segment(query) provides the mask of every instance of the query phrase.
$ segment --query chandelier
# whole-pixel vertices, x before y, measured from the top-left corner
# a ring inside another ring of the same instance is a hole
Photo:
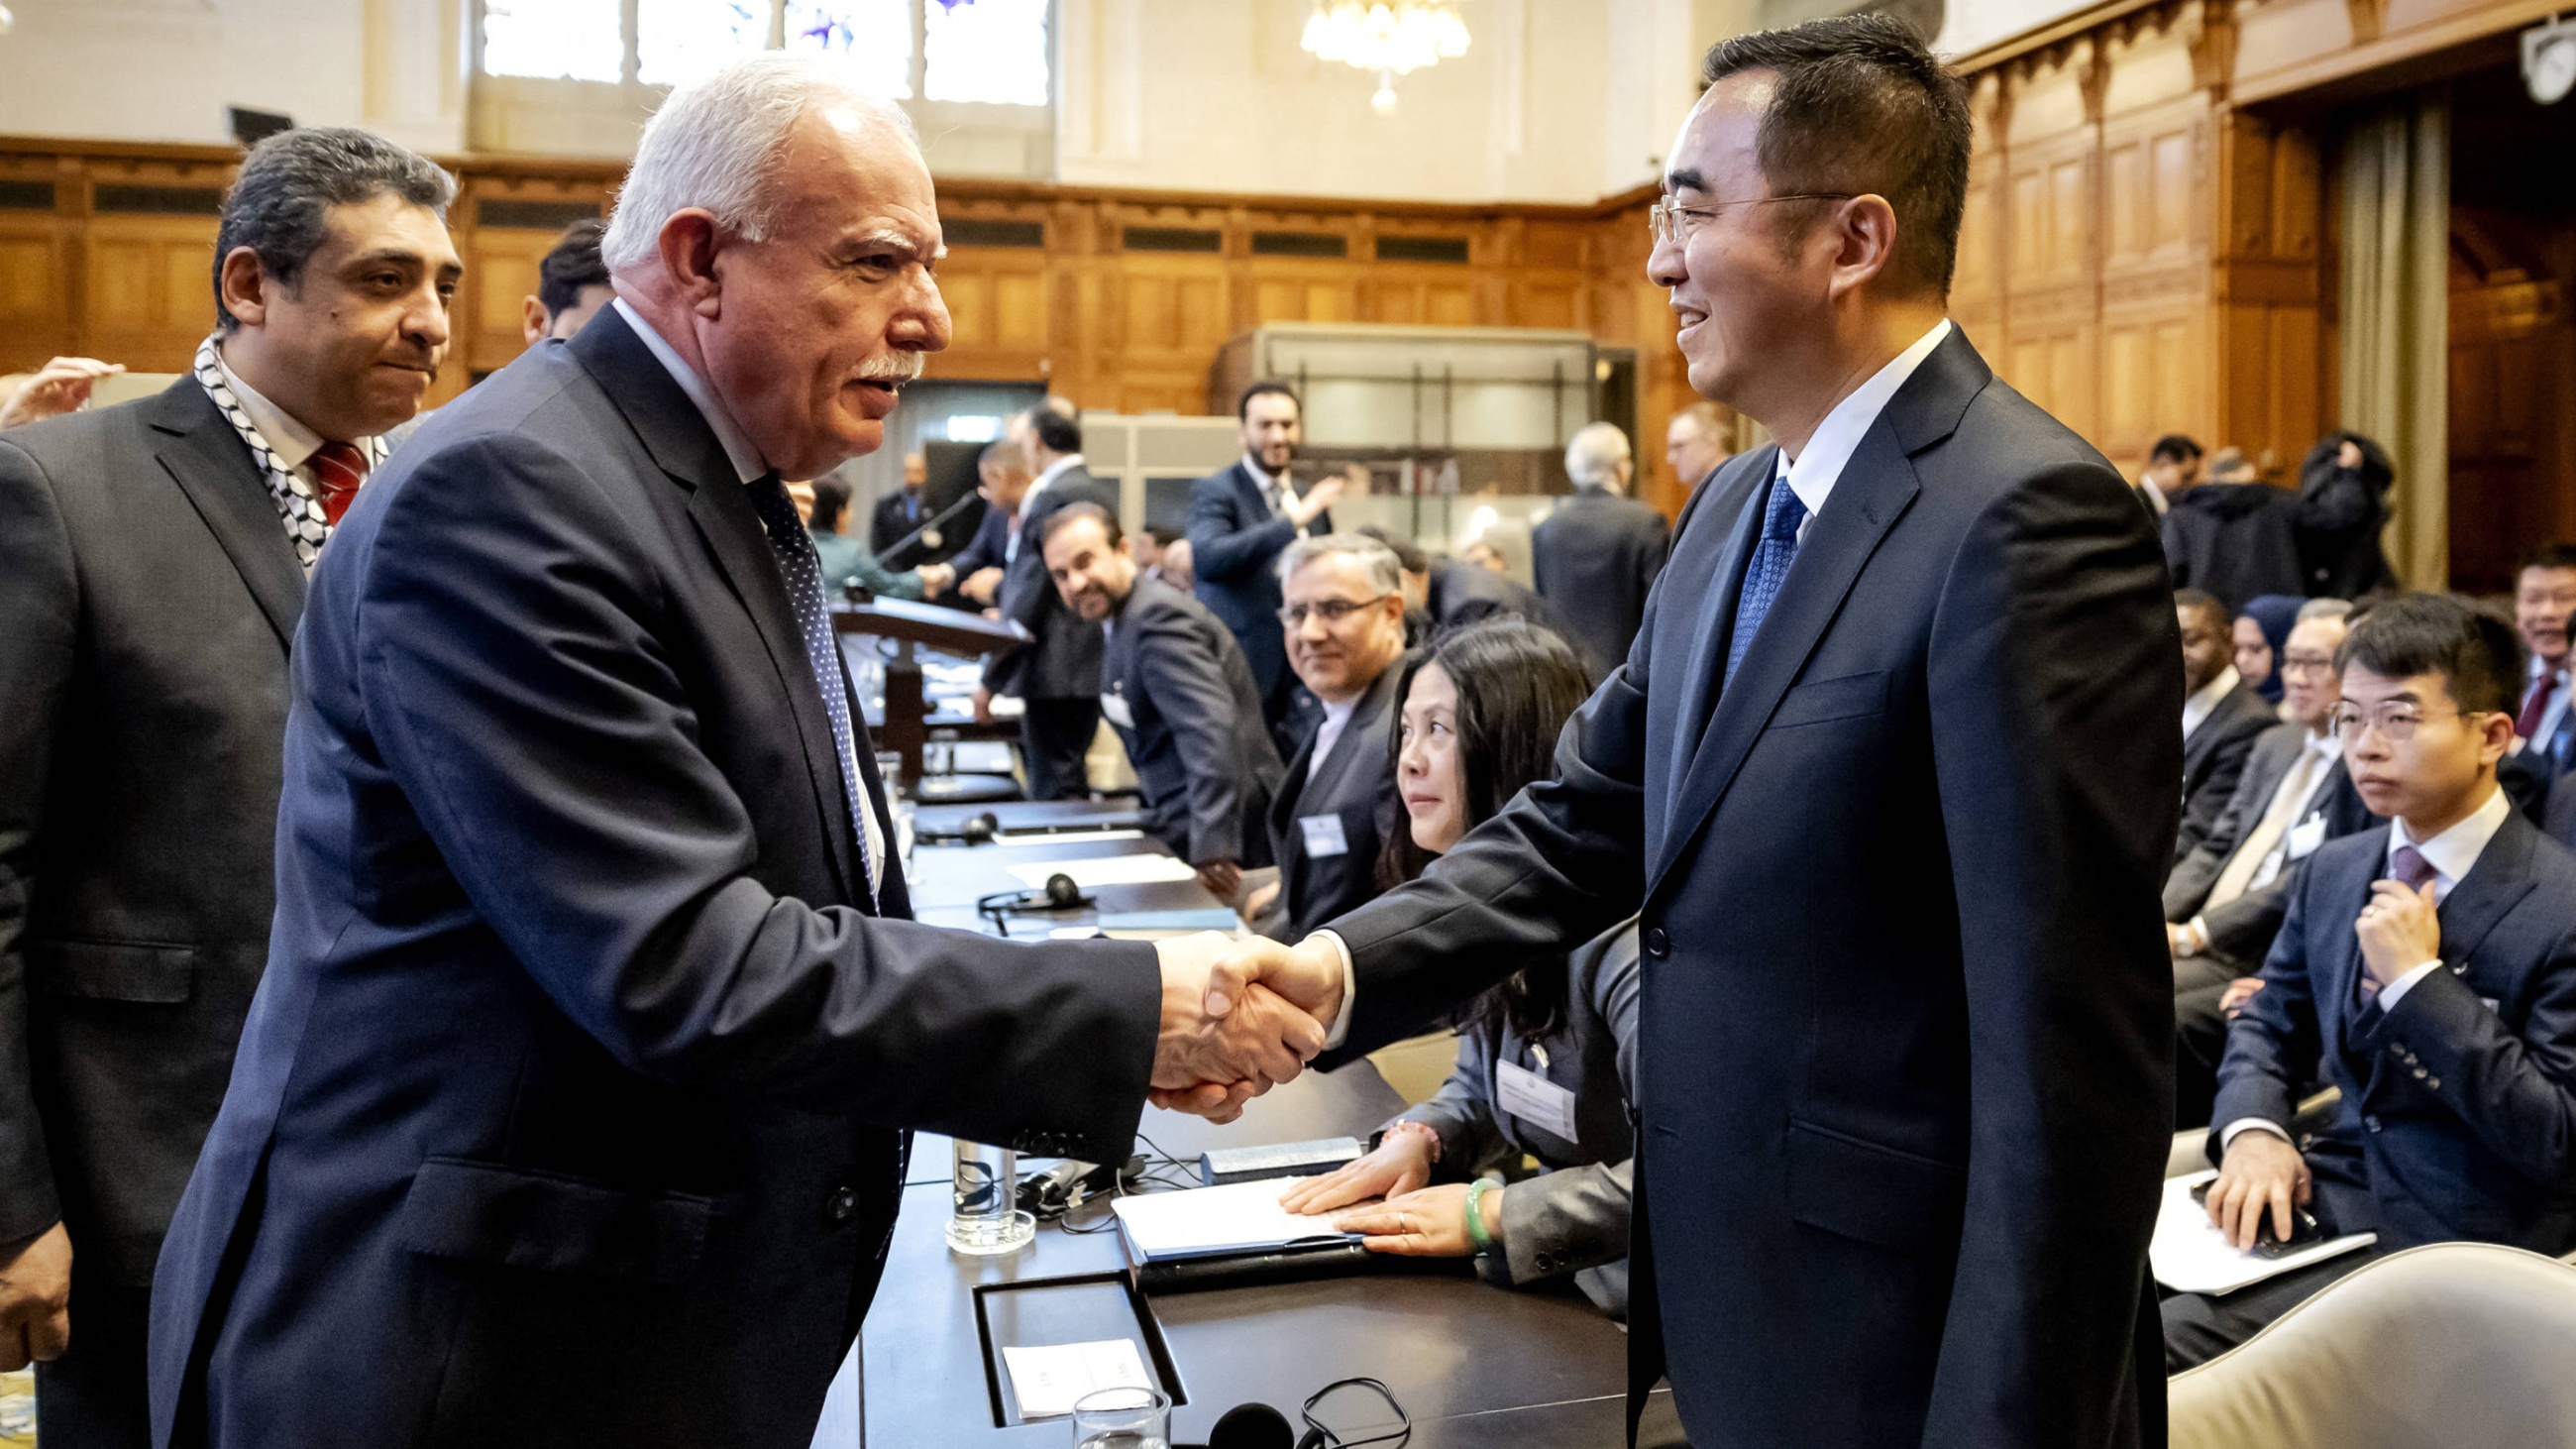
[[[1453,0],[1381,0],[1366,5],[1356,0],[1318,0],[1301,36],[1301,48],[1323,59],[1378,73],[1379,85],[1370,102],[1378,116],[1393,114],[1397,104],[1393,78],[1466,54],[1470,36]]]

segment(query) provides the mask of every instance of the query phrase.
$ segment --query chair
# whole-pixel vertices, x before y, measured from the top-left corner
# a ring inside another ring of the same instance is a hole
[[[2576,1344],[2576,1267],[2516,1248],[2447,1242],[2394,1253],[2333,1283],[2237,1348],[2167,1382],[2171,1449],[2435,1449],[2439,1446],[2560,1446],[2576,1444],[2576,1373],[2570,1373],[2570,1344]]]

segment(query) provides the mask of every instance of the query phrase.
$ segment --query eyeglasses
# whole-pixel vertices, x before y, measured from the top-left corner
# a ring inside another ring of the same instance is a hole
[[[2412,704],[2393,702],[2368,712],[2348,702],[2337,706],[2331,718],[2333,731],[2348,746],[2360,737],[2366,725],[2373,727],[2389,742],[2401,745],[2410,741],[2427,717],[2419,707]],[[2449,716],[2465,719],[2477,712],[2453,710]]]
[[[1286,628],[1295,629],[1302,626],[1310,612],[1322,620],[1327,627],[1336,627],[1353,614],[1395,596],[1390,594],[1382,594],[1363,601],[1325,600],[1310,604],[1298,603],[1286,605],[1277,611],[1279,620]]]
[[[1854,193],[1803,193],[1744,199],[1696,208],[1683,206],[1669,199],[1659,201],[1650,206],[1648,215],[1650,235],[1654,244],[1660,246],[1676,241],[1687,243],[1693,228],[1699,222],[1714,218],[1721,211],[1734,207],[1794,201],[1853,199]]]
[[[2281,670],[2285,675],[2293,673],[2303,674],[2316,674],[2331,673],[2333,665],[2330,657],[2315,657],[2284,655],[2281,661]]]

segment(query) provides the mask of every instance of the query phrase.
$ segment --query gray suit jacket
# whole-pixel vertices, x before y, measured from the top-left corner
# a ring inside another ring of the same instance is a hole
[[[1114,491],[1078,464],[1049,483],[1046,489],[1023,502],[1019,517],[1019,545],[1008,563],[996,599],[1000,614],[1028,629],[1034,642],[994,657],[987,666],[984,683],[994,692],[1029,699],[1089,699],[1101,690],[1101,640],[1099,631],[1064,606],[1044,566],[1041,541],[1046,520],[1058,509],[1082,501],[1102,506],[1115,518],[1118,506]]]
[[[1348,723],[1309,781],[1308,766],[1316,739],[1311,733],[1288,763],[1284,782],[1272,804],[1269,821],[1274,857],[1280,869],[1281,899],[1286,911],[1287,940],[1296,941],[1323,923],[1377,896],[1375,869],[1384,827],[1392,824],[1396,809],[1389,737],[1397,718],[1400,667],[1391,665],[1361,697]],[[1323,855],[1309,854],[1303,818],[1330,817],[1337,819],[1342,850]]]
[[[1587,1296],[1614,1318],[1626,1319],[1628,1242],[1631,1217],[1633,1132],[1629,1109],[1635,1081],[1636,1017],[1641,981],[1638,929],[1631,919],[1573,952],[1568,959],[1564,1015],[1555,1030],[1532,1042],[1500,1019],[1481,1020],[1460,1031],[1457,1067],[1433,1098],[1395,1119],[1421,1121],[1440,1134],[1439,1180],[1464,1182],[1492,1171],[1518,1179],[1524,1155],[1539,1159],[1541,1175],[1514,1182],[1504,1199],[1502,1253],[1481,1256],[1478,1271],[1500,1286],[1518,1286],[1572,1274]],[[1576,1138],[1569,1140],[1503,1109],[1496,1078],[1502,1061],[1527,1069],[1574,1094]]]
[[[2192,853],[2231,798],[2255,740],[2279,722],[2278,712],[2249,685],[2240,684],[2222,698],[2184,743],[2184,806],[2175,855],[2177,861]]]
[[[1662,514],[1648,505],[1595,486],[1578,489],[1532,531],[1532,558],[1537,591],[1557,608],[1569,635],[1598,679],[1624,661],[1643,617],[1646,599],[1670,549],[1670,527]]]
[[[14,430],[0,438],[0,1243],[65,1221],[84,1269],[125,1284],[148,1284],[171,1215],[224,1093],[239,1033],[267,955],[288,650],[305,597],[305,580],[250,451],[192,378],[156,396]]]
[[[1127,598],[1103,626],[1102,704],[1122,739],[1145,795],[1147,828],[1190,863],[1231,861],[1248,868],[1270,864],[1267,812],[1285,771],[1265,725],[1258,688],[1232,632],[1197,600],[1157,580],[1139,577]]]

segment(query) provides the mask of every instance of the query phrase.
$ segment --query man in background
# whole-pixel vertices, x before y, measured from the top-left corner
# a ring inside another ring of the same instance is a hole
[[[124,365],[89,358],[57,356],[34,373],[0,376],[0,431],[78,410],[89,401],[98,380],[124,372]]]
[[[264,140],[246,156],[219,217],[213,281],[218,322],[187,376],[151,398],[31,425],[0,446],[0,865],[0,1370],[38,1359],[39,1428],[46,1449],[148,1445],[144,1341],[154,1272],[165,1231],[225,1093],[238,1038],[268,955],[289,659],[311,567],[381,455],[382,436],[414,414],[447,350],[460,264],[443,223],[455,183],[433,163],[363,131],[298,128]]]
[[[1628,496],[1634,466],[1627,437],[1612,423],[1596,422],[1579,429],[1566,450],[1565,466],[1577,489],[1532,531],[1532,563],[1537,592],[1552,604],[1569,637],[1585,657],[1593,679],[1602,679],[1625,658],[1643,617],[1645,602],[1668,552],[1671,528],[1660,512]]]
[[[2279,721],[2277,713],[2252,687],[2244,683],[2233,665],[2232,615],[2217,599],[2196,589],[2178,589],[2173,597],[2181,632],[2186,695],[2180,719],[2184,742],[2183,814],[2174,859],[2178,861],[2197,847],[2229,800],[2257,738]]]
[[[568,339],[576,335],[591,317],[614,299],[609,274],[600,254],[600,240],[608,225],[603,219],[586,219],[570,225],[539,264],[539,294],[523,299],[523,336],[529,347],[550,339]]]
[[[2296,538],[2297,496],[2262,482],[2255,466],[2239,449],[2225,448],[2209,460],[2207,480],[2189,485],[2161,520],[2162,541],[2175,588],[2195,588],[2215,596],[2231,613],[2253,599],[2268,594],[2307,595]]]
[[[2154,517],[2160,520],[2169,512],[2174,502],[2198,482],[2204,452],[2199,443],[2188,435],[2170,434],[2158,438],[2151,447],[2147,467],[2134,489],[2141,504]]]
[[[1073,503],[1090,502],[1115,512],[1114,490],[1094,479],[1084,466],[1079,422],[1043,404],[1026,415],[1026,465],[1033,478],[1019,506],[996,602],[1002,616],[1026,628],[1033,642],[992,658],[975,704],[978,717],[988,716],[990,695],[1013,695],[1024,702],[1021,733],[1029,800],[1080,798],[1089,790],[1084,761],[1098,729],[1101,644],[1099,631],[1068,609],[1047,577],[1041,546],[1044,522],[1053,511]]]
[[[1497,571],[1449,559],[1434,559],[1412,541],[1372,523],[1351,531],[1386,546],[1396,557],[1406,610],[1405,627],[1407,647],[1423,644],[1441,632],[1498,617],[1517,617],[1572,638],[1554,609],[1536,593]]]
[[[2520,756],[2547,782],[2576,768],[2576,711],[2570,711],[2570,620],[2576,616],[2576,544],[2553,540],[2533,550],[2517,573],[2514,609],[2516,629],[2530,658],[2517,707],[2516,732]]]
[[[924,452],[907,453],[902,461],[902,483],[898,490],[877,500],[872,513],[867,543],[870,551],[880,558],[886,557],[895,545],[918,528],[926,516],[923,501],[927,478],[927,461]]]
[[[1667,427],[1666,458],[1688,497],[1728,456],[1724,415],[1715,404],[1701,399],[1675,413]]]
[[[1208,891],[1230,902],[1242,891],[1242,871],[1271,864],[1266,815],[1284,772],[1260,714],[1257,689],[1232,634],[1197,600],[1166,584],[1143,576],[1112,513],[1092,503],[1057,508],[1047,521],[1043,539],[1047,568],[1066,605],[1104,634],[1101,709],[1124,743],[1145,799],[1147,828],[1194,868]]]
[[[961,595],[987,607],[994,605],[1007,561],[1011,538],[1015,535],[1018,510],[1032,478],[1026,466],[1024,447],[1007,437],[988,444],[978,456],[979,494],[987,505],[969,545],[948,561]],[[979,719],[988,719],[989,696],[979,689],[976,704]]]
[[[1194,593],[1195,577],[1193,559],[1185,530],[1165,525],[1149,525],[1133,538],[1135,559],[1145,575],[1187,593]]]
[[[1301,401],[1285,383],[1263,380],[1248,385],[1237,400],[1243,455],[1232,467],[1192,483],[1188,528],[1197,597],[1234,632],[1263,694],[1265,716],[1284,751],[1292,748],[1302,725],[1291,672],[1276,624],[1282,596],[1275,566],[1283,550],[1296,539],[1333,532],[1330,508],[1346,486],[1342,476],[1328,476],[1300,494],[1288,472],[1302,441]]]

